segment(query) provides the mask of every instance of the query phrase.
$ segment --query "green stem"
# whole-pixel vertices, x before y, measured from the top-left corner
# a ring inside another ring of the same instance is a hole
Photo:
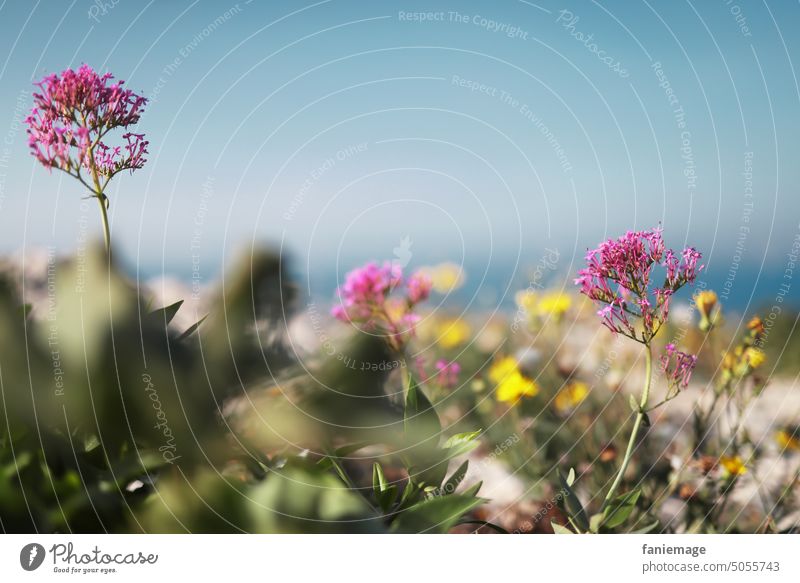
[[[103,227],[105,247],[110,256],[110,230],[107,210],[106,205],[105,198],[100,192],[96,197],[100,206],[101,212],[101,216]]]
[[[105,248],[110,259],[110,229],[106,204],[106,198],[104,194],[104,186],[107,186],[108,182],[101,186],[100,178],[94,156],[94,151],[100,139],[105,132],[103,132],[91,146],[88,151],[89,168],[94,188],[94,195],[100,205],[104,236]],[[88,126],[85,114],[81,114],[82,124],[85,129]]]
[[[649,398],[652,376],[652,349],[649,343],[645,344],[646,350],[646,377],[639,405],[639,411],[637,412],[622,463],[617,475],[603,502],[602,508],[603,510],[613,498],[617,491],[623,479],[625,473],[630,462],[638,433],[644,418]]]

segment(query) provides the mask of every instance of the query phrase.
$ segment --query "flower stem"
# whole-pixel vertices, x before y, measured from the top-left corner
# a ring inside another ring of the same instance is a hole
[[[648,402],[652,377],[652,349],[649,343],[646,343],[646,364],[645,381],[639,405],[639,410],[636,415],[625,453],[622,462],[621,466],[615,479],[603,502],[602,509],[612,500],[622,481],[625,473],[630,462],[638,433],[644,418]]]
[[[107,210],[106,207],[105,197],[101,194],[97,195],[96,197],[100,206],[102,223],[103,227],[105,247],[108,254],[110,255],[110,230]]]

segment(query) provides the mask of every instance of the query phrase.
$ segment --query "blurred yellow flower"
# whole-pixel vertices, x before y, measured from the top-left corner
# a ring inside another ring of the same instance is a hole
[[[741,457],[737,455],[735,456],[721,456],[719,462],[720,464],[728,475],[733,477],[742,475],[747,473],[747,469]]]
[[[775,438],[776,442],[785,450],[789,450],[800,451],[800,437],[798,437],[797,432],[793,434],[783,428],[776,433]]]
[[[550,292],[542,297],[536,307],[536,312],[541,316],[550,316],[558,320],[571,306],[572,300],[568,294],[559,292]]]
[[[699,292],[695,296],[695,303],[700,313],[709,316],[716,305],[718,301],[718,295],[712,290],[704,290]]]
[[[496,386],[496,397],[498,401],[511,405],[515,404],[523,397],[532,397],[538,394],[539,390],[535,382],[523,375],[516,360],[512,357],[504,357],[494,363],[490,368],[488,375],[490,379]]]
[[[765,332],[765,326],[763,322],[759,316],[755,316],[748,322],[747,327],[753,337],[756,339],[760,338]]]
[[[536,293],[530,289],[522,290],[516,293],[515,297],[515,301],[518,307],[530,315],[534,313],[536,306],[538,297]]]
[[[490,367],[488,375],[490,380],[495,384],[501,383],[506,377],[519,372],[519,366],[517,360],[510,356],[508,356],[495,361]]]
[[[443,294],[451,292],[459,288],[463,285],[465,277],[462,269],[459,265],[448,262],[436,265],[422,268],[420,271],[431,279],[433,289],[438,293]]]
[[[554,405],[557,410],[562,413],[574,408],[582,402],[587,397],[589,390],[588,385],[581,381],[572,381],[560,390],[556,395],[554,401]]]
[[[695,304],[701,316],[701,320],[699,326],[702,331],[707,331],[715,324],[719,313],[718,300],[717,294],[712,290],[704,290],[699,292],[694,296]]]
[[[744,355],[748,365],[753,369],[757,369],[765,362],[766,358],[765,353],[761,350],[757,348],[752,347],[748,347],[745,351]]]
[[[470,338],[471,333],[471,329],[468,323],[462,319],[458,318],[454,318],[441,321],[438,326],[437,335],[437,341],[440,346],[445,349],[454,348],[461,345]]]
[[[539,390],[538,387],[534,381],[525,377],[518,371],[509,375],[502,381],[498,384],[496,394],[497,400],[510,405],[516,404],[522,397],[533,397],[537,395]]]

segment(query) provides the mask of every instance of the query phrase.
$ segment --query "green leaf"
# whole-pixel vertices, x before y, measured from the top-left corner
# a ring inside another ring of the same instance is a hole
[[[467,472],[469,461],[465,460],[442,486],[440,490],[441,494],[445,495],[449,495],[453,494],[464,478]]]
[[[629,394],[629,405],[631,409],[634,413],[639,413],[641,409],[639,404],[633,394]]]
[[[178,338],[178,341],[182,341],[192,335],[208,317],[207,313],[205,316],[185,330]]]
[[[457,495],[435,497],[422,501],[399,513],[391,525],[391,531],[397,533],[445,533],[458,523],[461,517],[485,501],[483,499],[456,494]]]
[[[483,430],[479,430],[470,432],[459,433],[452,436],[446,440],[442,447],[447,449],[461,446],[468,443],[474,442],[480,435]]]
[[[458,522],[458,525],[477,525],[486,527],[496,531],[501,534],[510,534],[507,530],[496,524],[486,521],[480,520],[466,519]]]
[[[32,311],[32,304],[28,303],[26,303],[19,306],[19,310],[23,317],[23,318],[27,319],[31,313]]]
[[[414,498],[418,495],[421,490],[418,484],[411,481],[407,481],[402,493],[399,501],[400,507],[409,506],[413,503]]]
[[[567,527],[562,525],[555,522],[551,522],[551,526],[555,534],[575,534]]]
[[[393,484],[389,484],[383,472],[382,468],[378,462],[374,462],[373,467],[373,492],[375,497],[384,513],[388,512],[395,500],[397,492],[397,486]]]
[[[480,481],[466,489],[462,494],[464,496],[469,496],[473,497],[477,495],[481,488],[483,483],[484,482]]]
[[[374,443],[370,441],[362,441],[342,446],[334,450],[335,456],[342,458],[346,457],[355,452]]]
[[[384,492],[388,486],[385,476],[381,467],[378,462],[374,462],[373,467],[373,489],[377,495],[378,494]]]
[[[592,533],[597,533],[599,532],[606,514],[602,512],[594,514],[590,518],[590,528],[589,528]]]
[[[427,485],[439,486],[444,479],[447,468],[447,460],[454,450],[446,450],[449,455],[443,455],[443,451],[438,446],[441,433],[441,426],[437,413],[428,399],[413,378],[410,378],[406,396],[404,415],[404,438],[406,445],[404,457],[409,476],[415,481]]]
[[[415,381],[411,379],[406,398],[404,416],[404,426],[406,434],[416,443],[433,441],[440,433],[441,427],[439,419],[430,401]]]
[[[572,487],[574,483],[576,478],[576,474],[574,468],[570,468],[566,480],[567,485],[571,487]]]
[[[155,318],[159,321],[163,320],[165,324],[169,324],[173,319],[184,302],[182,299],[172,304],[153,311],[149,315]]]
[[[638,488],[632,491],[619,496],[614,499],[605,510],[605,519],[602,526],[613,529],[623,524],[627,519],[635,508],[641,492]]]
[[[571,486],[560,472],[557,472],[562,489],[566,494],[562,499],[566,512],[577,528],[581,531],[587,531],[589,528],[589,523],[586,514],[580,501]],[[573,484],[574,482],[574,474],[573,476]]]
[[[630,532],[629,534],[646,534],[650,532],[656,528],[660,524],[658,520],[657,520],[639,529]]]

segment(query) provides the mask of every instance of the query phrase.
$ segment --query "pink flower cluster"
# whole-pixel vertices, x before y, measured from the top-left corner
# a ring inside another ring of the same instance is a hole
[[[461,370],[460,364],[456,362],[448,362],[444,359],[440,359],[435,363],[436,373],[435,378],[438,385],[445,389],[452,389],[458,385],[459,377]]]
[[[83,65],[77,70],[67,69],[60,74],[49,75],[37,84],[41,92],[34,93],[34,107],[25,121],[28,125],[29,145],[34,156],[47,168],[57,168],[78,176],[81,167],[91,170],[93,162],[99,174],[109,177],[122,170],[134,170],[143,167],[148,143],[142,134],[127,133],[122,136],[128,143],[122,147],[109,147],[102,140],[110,130],[127,127],[138,122],[147,100],[124,87],[122,81],[112,82],[113,76],[108,73],[100,75],[87,65]]]
[[[382,265],[371,262],[348,273],[343,284],[337,290],[339,302],[331,311],[332,315],[341,321],[363,325],[367,329],[378,329],[388,334],[397,347],[402,345],[403,335],[411,334],[420,317],[414,313],[414,308],[429,297],[432,285],[428,277],[420,273],[416,273],[405,279],[405,297],[393,297],[393,293],[404,286],[404,280],[401,266],[391,262],[386,262]]]
[[[597,248],[589,251],[586,256],[587,267],[579,271],[576,282],[582,294],[604,306],[598,311],[604,325],[615,333],[621,333],[637,340],[636,321],[642,321],[641,342],[649,342],[667,318],[671,299],[674,293],[687,283],[692,283],[703,266],[698,264],[702,254],[689,246],[678,256],[670,249],[665,249],[661,228],[656,228],[649,231],[630,231],[616,239],[608,239]],[[659,288],[652,285],[653,270],[657,264],[665,269],[665,279]]]
[[[677,386],[685,389],[688,385],[697,361],[697,356],[688,354],[684,352],[677,350],[674,344],[668,344],[665,348],[665,353],[661,358],[661,371],[669,380]]]

